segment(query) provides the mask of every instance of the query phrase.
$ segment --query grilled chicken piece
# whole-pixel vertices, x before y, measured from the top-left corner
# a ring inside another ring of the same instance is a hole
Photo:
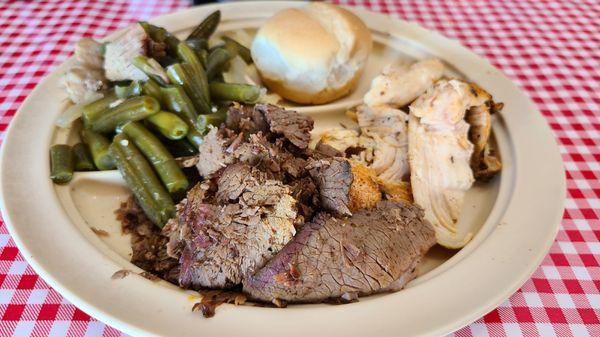
[[[383,69],[382,73],[373,80],[370,89],[364,97],[364,103],[369,106],[386,105],[390,105],[396,107],[401,107],[407,105],[428,89],[432,84],[443,76],[444,70],[444,66],[441,61],[434,59],[428,59],[411,64],[403,62],[394,63],[387,66]]]
[[[466,122],[470,125],[469,134],[469,140],[474,144],[474,149],[470,163],[472,169],[477,179],[485,180],[490,178],[500,171],[502,165],[499,159],[492,154],[489,143],[491,132],[491,113],[498,112],[503,108],[503,103],[494,103],[491,95],[476,85],[471,82],[472,93],[477,96],[485,99],[485,104],[472,107],[467,111],[465,118]]]
[[[360,133],[350,129],[333,129],[321,135],[321,142],[331,146],[341,152],[345,152],[348,148],[357,148],[363,151],[353,158],[363,163],[375,172],[379,184],[386,194],[395,200],[399,199],[410,200],[410,193],[404,193],[407,187],[400,183],[407,180],[409,175],[407,127],[408,115],[403,111],[396,108],[406,105],[415,99],[444,74],[444,66],[438,59],[430,59],[411,64],[403,63],[395,63],[387,66],[382,73],[373,80],[371,88],[364,98],[365,105],[358,106],[355,116],[360,128]]]
[[[414,201],[413,199],[411,187],[410,183],[403,181],[399,182],[395,182],[383,181],[379,179],[377,181],[381,189],[385,194],[387,200],[396,201],[404,201],[412,203]]]
[[[474,179],[470,164],[474,146],[468,139],[469,126],[464,119],[467,110],[485,104],[489,97],[477,93],[470,84],[457,80],[440,80],[410,105],[409,136],[409,159],[412,190],[415,202],[425,210],[425,218],[432,223],[436,231],[437,243],[449,248],[462,248],[471,238],[473,233],[464,233],[457,231],[456,224],[466,191],[472,186]]]
[[[408,177],[409,167],[407,157],[407,132],[406,123],[408,118],[407,114],[400,110],[385,106],[371,107],[364,105],[358,108],[357,113],[358,124],[361,128],[361,134],[358,146],[366,149],[360,155],[360,159],[375,171],[379,179],[387,181],[400,181]]]
[[[341,128],[332,128],[322,133],[320,137],[320,142],[330,146],[343,154],[347,149],[358,146],[359,136],[359,132],[355,130],[351,129]]]
[[[116,40],[107,44],[105,53],[104,66],[106,76],[110,81],[131,80],[137,80],[142,81],[147,80],[147,76],[132,64],[133,60],[137,55],[147,55],[147,46],[149,38],[143,29],[138,23],[128,29],[126,33]]]
[[[502,164],[499,158],[494,154],[494,150],[491,148],[490,144],[486,144],[486,145],[483,151],[482,159],[479,164],[479,165],[474,171],[475,178],[480,181],[486,181],[494,177],[497,173],[501,171]]]
[[[352,212],[362,209],[369,209],[374,207],[381,201],[382,197],[374,171],[361,163],[354,161],[350,161],[353,179],[349,192],[349,207]]]
[[[358,107],[356,115],[361,131],[361,135],[358,146],[366,149],[361,155],[361,159],[374,169],[380,182],[384,185],[393,185],[407,179],[409,174],[407,134],[407,127],[408,115],[397,108],[408,104],[420,95],[437,80],[443,76],[444,66],[438,59],[428,59],[411,64],[401,63],[395,63],[386,67],[381,74],[373,80],[371,88],[364,98],[365,105]]]
[[[64,86],[71,101],[76,104],[85,104],[103,97],[102,91],[107,87],[102,65],[103,60],[102,53],[102,44],[90,38],[83,38],[75,44],[75,59],[76,63],[65,75],[62,80]]]

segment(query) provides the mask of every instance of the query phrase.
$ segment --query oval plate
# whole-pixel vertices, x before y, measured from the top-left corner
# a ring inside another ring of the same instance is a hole
[[[120,280],[111,280],[111,274],[123,268],[140,271],[128,262],[128,238],[120,235],[112,211],[127,194],[116,172],[99,172],[79,174],[69,186],[54,186],[49,179],[48,147],[55,142],[73,142],[74,130],[58,130],[52,125],[63,108],[65,94],[57,84],[71,61],[66,62],[43,80],[25,101],[11,123],[3,145],[0,165],[2,214],[9,230],[24,257],[43,278],[70,301],[91,315],[132,335],[173,335],[268,336],[272,335],[303,336],[327,334],[331,336],[435,336],[445,334],[469,323],[491,310],[507,298],[525,282],[541,261],[553,241],[563,213],[565,182],[561,159],[553,136],[539,112],[526,96],[508,79],[486,61],[457,43],[411,23],[364,11],[352,9],[372,29],[376,46],[360,86],[353,95],[329,105],[297,109],[313,116],[317,123],[316,132],[339,122],[344,109],[357,103],[373,77],[384,64],[399,57],[408,59],[435,56],[445,61],[454,74],[476,82],[506,104],[501,116],[494,121],[494,134],[505,165],[502,174],[489,185],[477,186],[469,192],[460,222],[478,232],[473,241],[455,255],[438,248],[428,255],[420,276],[401,292],[363,298],[357,303],[339,306],[318,304],[290,306],[286,309],[223,305],[214,318],[206,319],[191,311],[191,294],[165,282],[154,283],[134,274]],[[247,2],[197,7],[157,18],[153,22],[179,34],[186,32],[212,11],[220,9],[225,19],[219,30],[256,28],[276,11],[301,4],[297,2]],[[112,235],[101,239],[89,229],[93,226],[107,230]]]

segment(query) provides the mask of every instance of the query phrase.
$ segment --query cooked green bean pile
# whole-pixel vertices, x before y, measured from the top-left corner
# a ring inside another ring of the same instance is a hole
[[[239,56],[248,64],[252,62],[249,49],[229,37],[223,37],[221,43],[210,48],[208,42],[220,22],[221,12],[216,11],[205,18],[185,40],[181,40],[163,28],[144,22],[138,23],[154,43],[163,46],[164,51],[160,56],[138,55],[130,63],[148,77],[146,81],[124,81],[112,83],[112,87],[102,98],[80,107],[83,126],[80,135],[82,140],[73,147],[61,144],[53,145],[50,150],[51,178],[56,184],[66,184],[72,179],[74,171],[85,171],[118,169],[143,210],[152,222],[161,227],[174,215],[174,201],[181,199],[192,184],[189,178],[176,163],[175,157],[195,155],[210,125],[218,126],[225,121],[227,108],[231,102],[254,103],[259,99],[261,92],[259,87],[246,84],[224,83],[222,74],[234,57]]]

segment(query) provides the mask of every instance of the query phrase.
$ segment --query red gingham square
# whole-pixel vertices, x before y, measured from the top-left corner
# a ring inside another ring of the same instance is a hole
[[[562,225],[550,252],[529,280],[506,302],[480,319],[452,334],[456,336],[600,336],[600,32],[600,1],[525,1],[517,0],[499,1],[429,0],[385,1],[341,0],[342,4],[365,8],[417,23],[457,40],[488,60],[516,82],[533,100],[553,130],[563,158],[567,180],[567,201]],[[73,43],[82,37],[102,37],[139,19],[145,19],[189,6],[186,0],[164,0],[133,1],[111,0],[62,1],[42,0],[29,2],[6,0],[0,3],[0,126],[0,144],[8,124],[27,95],[43,77],[71,54]],[[92,318],[66,301],[34,272],[19,253],[2,222],[0,220],[0,336],[122,336],[121,332]]]

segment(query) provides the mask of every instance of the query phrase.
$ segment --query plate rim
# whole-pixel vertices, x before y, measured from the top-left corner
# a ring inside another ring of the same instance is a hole
[[[423,332],[425,334],[436,334],[449,332],[471,322],[496,306],[510,295],[527,280],[546,254],[554,240],[555,235],[562,218],[566,186],[562,163],[555,140],[546,122],[530,100],[511,81],[500,75],[510,82],[516,91],[525,98],[526,107],[533,112],[534,119],[542,119],[541,129],[545,133],[544,137],[550,136],[551,142],[545,144],[546,150],[550,149],[553,154],[554,163],[551,174],[555,174],[560,171],[554,190],[563,191],[556,197],[557,207],[551,217],[553,227],[548,231],[553,233],[551,240],[546,239],[536,255],[530,259],[526,267],[521,267],[529,270],[512,280],[511,284],[493,299],[488,299],[488,304],[480,307],[479,310],[473,310],[461,320],[437,325],[436,330]],[[93,303],[82,300],[74,293],[55,279],[50,273],[45,270],[38,258],[31,255],[24,238],[19,235],[19,228],[14,226],[15,222],[11,211],[6,206],[11,196],[7,194],[7,186],[11,186],[13,182],[7,182],[5,175],[7,171],[2,169],[0,197],[0,204],[5,223],[13,239],[23,255],[41,277],[70,301],[92,315],[126,332],[134,334],[145,334],[151,332],[142,329],[111,314],[95,307]],[[499,72],[484,59],[478,56],[457,42],[446,38],[434,31],[428,30],[416,24],[355,8],[348,8],[364,17],[374,16],[380,19],[384,19],[391,24],[413,29],[418,34],[424,34],[429,39],[441,41],[445,44],[461,50],[479,63],[483,63]],[[15,122],[20,120],[21,110],[25,110],[32,102],[33,98],[39,96],[39,91],[46,85],[50,78],[62,68],[64,64],[56,68],[41,81],[22,104],[6,132],[0,156],[0,168],[4,168],[9,161],[5,154],[11,149],[12,139],[18,130]],[[242,4],[216,4],[191,8],[154,18],[152,21],[166,22],[191,12],[205,12],[215,8],[254,6],[267,6],[280,8],[302,5],[297,2],[270,2],[254,2]],[[116,32],[108,36],[115,36],[121,32]],[[402,292],[416,291],[411,288]],[[382,298],[386,303],[392,299]],[[291,313],[286,315],[292,317]]]

